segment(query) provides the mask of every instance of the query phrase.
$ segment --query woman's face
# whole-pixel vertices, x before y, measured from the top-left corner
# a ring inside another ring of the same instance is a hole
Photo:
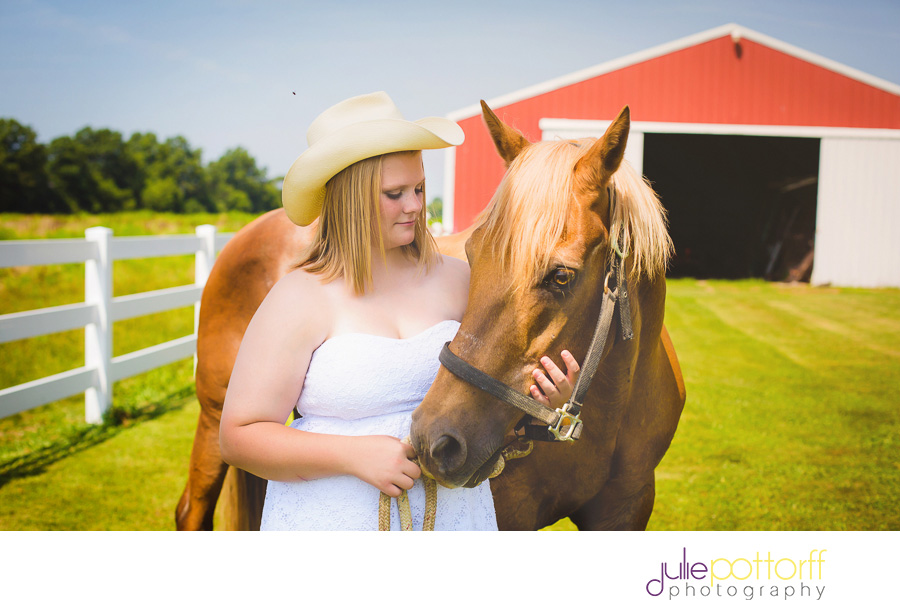
[[[413,242],[415,237],[415,226],[424,202],[424,184],[425,176],[420,152],[391,154],[384,156],[382,160],[380,205],[382,226],[382,234],[385,250],[407,245]]]

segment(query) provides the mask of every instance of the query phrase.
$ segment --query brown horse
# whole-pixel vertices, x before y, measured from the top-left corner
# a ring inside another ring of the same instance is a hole
[[[529,142],[483,106],[485,118],[498,151],[508,166],[506,175],[466,245],[471,274],[469,301],[462,323],[448,350],[475,368],[525,395],[542,356],[556,356],[568,348],[583,364],[610,284],[606,277],[615,263],[624,264],[617,294],[630,300],[616,310],[628,310],[621,325],[602,330],[598,368],[582,405],[583,433],[576,442],[538,442],[529,457],[511,462],[491,484],[500,529],[539,529],[568,516],[581,529],[644,529],[651,515],[655,495],[654,471],[672,440],[684,404],[685,390],[674,350],[663,326],[665,294],[664,270],[672,249],[660,203],[646,182],[622,159],[630,125],[627,106],[599,140]],[[432,387],[413,415],[411,438],[424,470],[445,486],[473,485],[489,474],[510,432],[524,414],[442,367]],[[622,330],[629,319],[634,338],[623,341]]]
[[[580,359],[586,352],[603,291],[605,267],[612,259],[610,239],[618,239],[629,256],[627,289],[634,340],[619,341],[614,327],[583,408],[584,433],[578,442],[538,443],[530,456],[510,463],[491,485],[501,529],[538,529],[569,515],[581,529],[638,529],[646,526],[654,500],[654,471],[672,439],[684,402],[684,387],[675,353],[662,324],[665,294],[663,272],[671,248],[661,207],[647,184],[622,160],[629,124],[627,108],[599,141],[529,143],[520,133],[504,125],[485,104],[484,117],[508,171],[489,207],[469,230],[437,240],[443,253],[461,257],[464,244],[472,269],[469,307],[450,349],[473,365],[525,393],[538,358],[568,348]],[[176,512],[178,529],[211,529],[215,504],[229,471],[227,529],[258,529],[266,482],[222,463],[218,448],[218,424],[227,384],[243,331],[268,290],[293,265],[299,248],[309,241],[310,231],[292,225],[282,211],[272,211],[239,232],[219,255],[203,294],[198,341],[197,393],[202,407],[191,459],[190,477]],[[431,390],[414,414],[412,438],[425,470],[449,487],[475,483],[490,471],[507,435],[523,415],[441,369]],[[619,200],[611,211],[607,186]]]

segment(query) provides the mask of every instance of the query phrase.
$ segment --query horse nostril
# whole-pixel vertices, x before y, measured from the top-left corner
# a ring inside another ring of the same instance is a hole
[[[451,435],[444,434],[431,446],[431,454],[436,462],[439,472],[445,476],[450,474],[460,468],[464,464],[466,456],[466,452],[464,444]]]

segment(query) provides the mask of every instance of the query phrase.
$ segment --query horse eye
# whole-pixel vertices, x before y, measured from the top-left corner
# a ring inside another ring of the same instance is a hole
[[[553,269],[545,280],[545,284],[557,291],[566,291],[573,283],[576,276],[576,271],[572,269],[564,267]]]

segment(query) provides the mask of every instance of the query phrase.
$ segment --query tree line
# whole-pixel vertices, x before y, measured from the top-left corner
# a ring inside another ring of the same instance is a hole
[[[135,133],[126,140],[121,133],[108,129],[83,128],[72,136],[60,136],[46,145],[37,141],[37,134],[32,128],[13,119],[0,119],[0,212],[39,213],[66,213],[79,212],[102,213],[145,209],[178,213],[238,211],[261,212],[281,206],[280,191],[276,183],[281,178],[271,179],[242,146],[228,150],[219,159],[204,166],[201,159],[201,150],[192,148],[184,137],[178,136],[161,141],[152,133]]]

